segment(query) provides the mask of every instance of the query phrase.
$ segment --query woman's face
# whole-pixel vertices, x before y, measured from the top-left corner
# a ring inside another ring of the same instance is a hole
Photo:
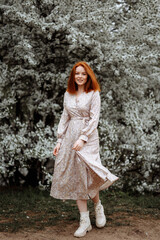
[[[76,66],[75,77],[75,81],[77,84],[77,85],[81,86],[85,84],[87,81],[88,74],[87,73],[84,67],[82,66],[78,66],[77,68]]]

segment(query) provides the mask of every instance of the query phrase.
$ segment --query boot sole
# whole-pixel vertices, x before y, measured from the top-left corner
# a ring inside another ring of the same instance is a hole
[[[103,228],[106,224],[106,219],[103,224],[99,225],[97,224],[95,225],[99,228]]]
[[[92,226],[91,225],[80,235],[78,235],[74,234],[75,237],[82,237],[86,235],[86,233],[92,230]]]

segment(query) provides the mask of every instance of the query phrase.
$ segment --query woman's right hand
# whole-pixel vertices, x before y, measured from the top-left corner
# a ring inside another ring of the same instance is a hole
[[[57,143],[53,151],[53,155],[57,156],[61,145],[61,143]]]

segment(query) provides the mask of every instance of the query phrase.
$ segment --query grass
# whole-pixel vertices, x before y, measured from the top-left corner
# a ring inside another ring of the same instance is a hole
[[[16,232],[21,229],[31,228],[38,229],[42,229],[47,226],[51,226],[55,225],[61,221],[65,224],[66,223],[76,221],[79,219],[79,215],[75,201],[71,200],[63,201],[55,199],[50,196],[48,191],[42,191],[36,188],[31,188],[5,189],[0,189],[0,231]],[[107,217],[107,226],[116,226],[125,225],[125,226],[130,224],[128,217],[133,216],[149,217],[160,219],[160,200],[159,196],[153,196],[152,194],[140,195],[135,195],[118,191],[109,190],[111,191],[104,191],[100,193],[100,196],[105,209],[105,213]],[[88,200],[88,205],[90,212],[91,221],[93,226],[95,221],[93,204],[91,200]]]

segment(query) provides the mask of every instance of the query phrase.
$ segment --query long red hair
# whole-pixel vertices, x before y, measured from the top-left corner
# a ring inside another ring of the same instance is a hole
[[[87,82],[86,82],[84,87],[84,91],[87,93],[93,90],[96,91],[101,91],[100,88],[99,84],[93,71],[89,65],[85,62],[83,61],[79,61],[81,62],[76,63],[73,67],[70,74],[68,81],[67,91],[72,94],[75,94],[78,89],[78,86],[76,82],[75,81],[75,76],[76,68],[79,66],[85,67],[84,68],[88,75]]]

